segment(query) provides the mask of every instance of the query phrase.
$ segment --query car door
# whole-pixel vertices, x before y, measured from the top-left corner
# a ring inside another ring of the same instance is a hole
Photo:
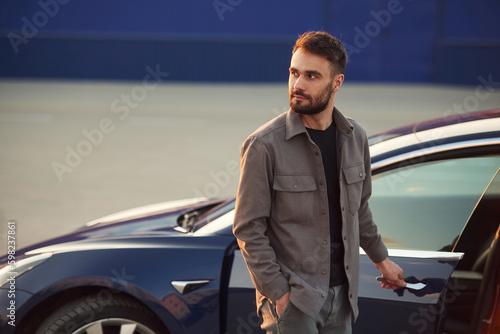
[[[226,237],[231,241],[226,250],[222,263],[221,273],[220,304],[220,329],[221,333],[262,334],[265,332],[260,328],[261,320],[256,311],[256,306],[255,289],[245,262],[232,231],[234,216],[234,210],[235,202],[231,201],[223,207],[217,211],[212,212],[211,217],[207,218],[210,222],[202,227],[193,234],[196,236],[211,235],[215,232],[217,235]]]
[[[235,242],[233,249],[232,265],[230,271],[230,275],[228,284],[227,305],[227,333],[261,334],[265,333],[260,327],[262,320],[257,314],[256,309],[256,300],[255,289],[242,255],[236,243]]]
[[[483,192],[500,164],[500,156],[451,159],[415,165],[404,164],[400,167],[373,176],[373,193],[370,203],[374,217],[392,259],[404,269],[407,282],[426,282],[426,287],[418,292],[406,289],[393,291],[382,289],[376,279],[380,274],[365,254],[360,250],[361,271],[359,297],[360,315],[352,331],[357,334],[382,333],[438,333],[444,325],[442,321],[446,304],[451,304],[465,293],[461,280],[449,279],[462,256],[463,252],[452,252],[457,240]],[[255,290],[240,251],[235,244],[231,252],[228,282],[226,313],[227,333],[264,333],[260,328],[261,319],[256,315]]]
[[[500,255],[500,248],[498,242],[500,227],[500,168],[482,196],[456,244],[454,250],[465,254],[452,275],[452,279],[462,286],[461,293],[454,298],[447,306],[447,312],[445,324],[445,332],[450,334],[490,333],[494,330],[480,332],[479,329],[485,325],[494,323],[498,315],[498,308],[496,316],[493,308],[498,307],[498,302],[494,296],[498,294],[498,288]]]
[[[404,289],[392,290],[381,289],[375,278],[381,274],[362,251],[360,258],[361,270],[359,286],[359,301],[360,315],[354,327],[353,333],[395,333],[400,334],[415,333],[428,334],[441,332],[445,325],[444,321],[447,308],[468,295],[468,288],[462,279],[451,276],[460,261],[465,255],[469,262],[475,260],[479,252],[466,247],[458,248],[457,242],[462,240],[464,228],[483,193],[500,165],[500,156],[480,156],[476,157],[458,157],[415,164],[399,163],[397,167],[373,176],[373,193],[370,203],[374,219],[378,226],[383,239],[388,248],[391,259],[403,268],[407,282],[422,282],[427,285],[421,290]],[[467,270],[472,277],[476,274],[472,270]]]

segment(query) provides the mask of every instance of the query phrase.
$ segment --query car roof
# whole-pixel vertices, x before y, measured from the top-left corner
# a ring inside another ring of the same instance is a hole
[[[500,109],[494,110],[452,115],[445,115],[440,118],[416,123],[378,134],[369,138],[370,152],[372,159],[372,169],[376,169],[391,163],[407,159],[415,156],[470,147],[500,145]]]

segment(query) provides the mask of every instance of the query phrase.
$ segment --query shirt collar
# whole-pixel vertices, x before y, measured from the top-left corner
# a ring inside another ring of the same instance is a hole
[[[302,133],[306,133],[307,131],[301,119],[299,114],[296,113],[289,109],[286,116],[286,141],[293,137],[297,135]],[[341,114],[339,110],[334,106],[333,116],[334,122],[337,129],[344,135],[351,135],[354,128],[353,126],[345,116]]]

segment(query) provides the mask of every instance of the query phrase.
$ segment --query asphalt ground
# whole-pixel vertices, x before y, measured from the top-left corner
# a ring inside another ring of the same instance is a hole
[[[240,146],[246,137],[262,124],[288,109],[287,83],[271,84],[212,84],[170,83],[166,77],[155,81],[127,82],[83,81],[0,80],[0,254],[7,253],[8,221],[15,220],[15,240],[17,248],[73,230],[87,222],[115,212],[139,206],[173,200],[203,196],[214,197],[235,195],[238,183]],[[400,85],[345,83],[336,98],[336,106],[346,115],[354,118],[362,124],[369,135],[396,127],[424,120],[470,111],[500,108],[500,87],[492,85],[495,78],[478,77],[477,86]]]

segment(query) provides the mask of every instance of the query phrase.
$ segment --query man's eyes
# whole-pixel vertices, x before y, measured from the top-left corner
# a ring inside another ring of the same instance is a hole
[[[306,74],[309,79],[315,79],[319,77],[315,74]],[[298,77],[299,75],[299,73],[297,72],[291,71],[290,74],[295,77]]]

